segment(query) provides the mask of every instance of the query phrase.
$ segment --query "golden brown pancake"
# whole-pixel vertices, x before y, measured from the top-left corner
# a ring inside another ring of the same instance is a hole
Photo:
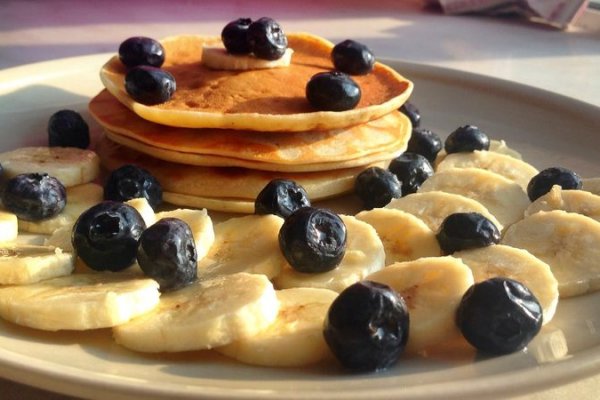
[[[361,100],[355,109],[340,112],[324,111],[315,111],[306,100],[305,93],[306,82],[316,73],[331,70],[333,66],[330,57],[333,44],[319,37],[305,33],[287,34],[289,46],[294,52],[291,65],[283,68],[237,71],[211,70],[201,64],[202,44],[214,45],[220,42],[220,38],[194,35],[184,35],[167,38],[161,42],[165,48],[166,58],[163,68],[175,75],[177,90],[171,99],[163,104],[148,106],[133,101],[124,88],[125,68],[116,55],[104,65],[100,73],[103,84],[117,99],[144,119],[161,124],[180,127],[244,129],[255,131],[270,131],[293,132],[342,128],[373,120],[397,109],[408,99],[414,85],[392,69],[380,63],[376,63],[372,72],[366,75],[352,77],[362,89]]]

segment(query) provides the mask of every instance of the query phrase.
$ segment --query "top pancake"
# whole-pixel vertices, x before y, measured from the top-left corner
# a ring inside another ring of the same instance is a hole
[[[116,55],[102,67],[100,75],[104,86],[122,103],[144,119],[164,125],[194,128],[223,128],[273,132],[321,130],[342,128],[373,120],[399,108],[409,98],[414,85],[392,69],[380,63],[376,63],[372,72],[366,75],[352,77],[361,87],[362,95],[358,106],[351,110],[338,112],[328,111],[315,111],[308,102],[305,96],[306,83],[314,74],[333,69],[330,55],[333,44],[319,37],[305,33],[287,34],[289,47],[294,50],[291,66],[280,68],[240,71],[211,70],[201,64],[202,46],[221,43],[220,37],[185,35],[167,38],[161,42],[165,49],[166,59],[162,68],[172,73],[176,80],[177,90],[171,99],[163,104],[148,106],[136,102],[125,92],[124,77],[126,70]]]

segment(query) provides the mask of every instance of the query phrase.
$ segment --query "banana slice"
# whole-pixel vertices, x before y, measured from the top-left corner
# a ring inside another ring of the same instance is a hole
[[[243,272],[263,274],[270,278],[276,276],[287,263],[279,248],[278,235],[284,219],[274,215],[251,215],[243,217],[233,218],[215,225],[214,229],[215,239],[207,254],[198,264],[198,271],[200,276],[213,276]]]
[[[18,221],[16,215],[8,211],[0,210],[0,242],[12,242],[16,240],[18,235]]]
[[[521,186],[498,174],[477,168],[454,168],[443,171],[437,172],[425,181],[418,192],[442,191],[459,194],[477,201],[484,205],[497,219],[503,226],[507,226],[523,218],[524,212],[530,203],[528,196]]]
[[[126,322],[132,318],[148,312],[159,303],[158,285],[154,280],[145,278],[134,278],[127,274],[96,273],[92,274],[78,274],[56,278],[30,285],[0,287],[0,317],[17,324],[47,331],[68,330],[84,330],[111,327]]]
[[[535,200],[525,211],[525,217],[540,211],[544,211],[561,210],[581,214],[600,222],[600,196],[581,190],[563,190],[559,185],[555,185],[548,193]]]
[[[384,208],[398,209],[409,213],[421,219],[432,231],[437,232],[443,221],[446,217],[454,213],[465,212],[476,212],[481,214],[489,219],[502,231],[503,226],[481,203],[461,195],[439,191],[430,191],[422,193],[414,193],[398,199],[394,199]]]
[[[160,212],[156,214],[156,220],[159,220],[163,218],[177,218],[182,220],[190,226],[196,245],[197,257],[199,261],[206,256],[214,243],[215,239],[215,235],[212,221],[206,209],[194,210],[196,209],[178,209],[174,210]]]
[[[45,173],[58,179],[65,187],[69,187],[91,182],[95,180],[99,175],[100,171],[100,163],[99,158],[96,153],[90,150],[86,150],[72,147],[52,147],[42,146],[40,147],[25,147],[0,154],[0,163],[4,170],[4,176],[10,178],[20,174],[37,172],[40,173]]]
[[[207,349],[225,345],[241,338],[256,335],[274,322],[277,316],[279,305],[273,286],[265,276],[256,274],[239,273],[230,275],[225,275],[204,281],[200,280],[179,290],[163,294],[156,309],[131,321],[113,328],[113,336],[117,343],[132,350],[143,352],[174,352]]]
[[[61,228],[66,227],[71,228],[79,216],[85,211],[103,200],[103,187],[94,183],[88,183],[67,188],[67,203],[64,209],[56,216],[46,219],[38,221],[33,221],[19,220],[18,223],[20,231],[33,233],[50,234]]]
[[[582,179],[582,185],[583,183],[582,190],[587,191],[596,195],[600,195],[600,178],[585,178],[587,179]]]
[[[74,268],[75,256],[70,253],[65,253],[57,247],[21,244],[0,247],[0,285],[18,285],[35,283],[41,281],[71,274]]]
[[[454,153],[446,156],[442,162],[437,167],[437,172],[455,168],[481,168],[501,175],[517,183],[526,190],[528,184],[532,177],[538,174],[539,171],[531,165],[519,159],[503,154],[490,151],[475,151],[467,153]]]
[[[58,229],[48,236],[43,239],[43,246],[50,246],[58,248],[66,252],[74,253],[74,249],[71,238],[72,232],[72,226],[65,226]]]
[[[423,257],[430,257],[441,256],[442,253],[437,240],[435,234],[423,221],[409,213],[397,209],[377,208],[367,211],[363,211],[356,215],[356,218],[369,224],[374,227],[383,244],[386,256],[385,265],[389,265],[396,262],[414,260]]]
[[[224,70],[241,70],[264,69],[290,66],[293,50],[288,47],[282,57],[276,60],[267,60],[258,58],[252,54],[246,55],[238,55],[227,52],[224,46],[210,45],[204,45],[202,48],[202,64],[211,69]]]
[[[561,297],[571,297],[600,289],[600,227],[600,223],[585,216],[560,210],[546,212],[541,211],[527,217],[508,228],[500,243],[524,249],[548,264],[558,282],[558,288]]]
[[[371,225],[352,216],[340,215],[347,229],[347,238],[345,254],[341,262],[335,269],[321,273],[302,273],[293,269],[287,262],[279,274],[273,280],[276,287],[282,289],[297,287],[307,287],[322,288],[340,292],[348,286],[362,279],[369,274],[382,269],[385,265],[385,253],[383,244],[376,231]]]
[[[406,348],[407,353],[419,353],[434,345],[460,337],[460,333],[455,324],[455,313],[464,293],[474,282],[473,275],[469,267],[459,259],[448,256],[423,258],[417,260],[392,264],[384,269],[369,275],[364,279],[387,284],[398,292],[405,300],[409,310],[410,319],[409,336]]]
[[[511,148],[507,146],[506,142],[503,140],[490,140],[490,146],[488,151],[509,156],[522,161],[522,155],[518,152]],[[442,162],[447,155],[443,148],[438,154],[434,163],[435,168],[437,169],[438,165]]]
[[[543,309],[543,324],[547,324],[554,316],[558,302],[559,295],[558,290],[558,283],[548,264],[542,261],[525,250],[503,245],[495,245],[482,248],[460,251],[453,254],[454,257],[459,258],[472,270],[475,283],[495,277],[504,277],[513,279],[520,282],[530,289],[539,301]]]
[[[290,367],[310,365],[328,357],[330,352],[323,336],[323,323],[328,310],[338,293],[327,289],[307,288],[294,288],[276,291],[279,302],[279,311],[275,322],[256,335],[238,340],[216,350],[221,353],[248,364],[275,367]]]
[[[148,227],[154,224],[158,220],[152,207],[148,202],[146,198],[136,198],[126,201],[125,203],[131,206],[137,210],[140,214],[146,225]]]

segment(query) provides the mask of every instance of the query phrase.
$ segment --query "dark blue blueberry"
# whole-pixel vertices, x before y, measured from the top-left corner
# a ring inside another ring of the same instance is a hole
[[[109,201],[104,201],[87,210],[79,216],[73,228],[72,237],[72,244],[77,254],[90,268],[100,271],[120,271],[130,266],[135,261],[139,238],[146,227],[144,220],[136,209],[124,203]]]
[[[104,189],[104,200],[122,201],[121,202],[137,198],[145,198],[154,209],[162,203],[162,186],[154,176],[148,171],[135,165],[127,164],[112,171],[108,177]]]
[[[311,205],[308,195],[304,188],[293,181],[284,179],[274,179],[267,184],[258,195],[255,201],[255,213],[260,215],[267,214],[273,214],[285,218],[291,214],[299,208],[306,207]]]
[[[75,147],[83,149],[89,148],[90,140],[89,129],[88,125],[81,115],[75,111],[71,110],[60,110],[52,115],[49,119],[47,129],[49,147]]]
[[[132,37],[127,39],[120,44],[118,53],[121,61],[126,67],[130,68],[144,65],[154,67],[161,67],[165,59],[165,52],[163,46],[157,41],[151,38],[138,36],[136,37]]]
[[[147,105],[154,105],[163,103],[169,100],[172,96],[176,89],[176,85],[175,78],[168,72],[159,68],[147,66],[140,66],[129,69],[125,77],[125,88],[128,94],[137,102]]]
[[[494,223],[481,214],[473,212],[467,213],[454,213],[445,218],[440,227],[439,231],[436,235],[438,242],[444,254],[448,255],[461,250],[484,247],[499,243],[500,239],[500,232]]]
[[[488,136],[476,126],[470,125],[466,125],[458,128],[447,137],[445,143],[445,149],[447,154],[463,152],[472,152],[476,150],[489,150],[490,142]]]
[[[304,207],[296,211],[286,218],[279,232],[279,243],[282,253],[290,265],[299,272],[312,273],[324,272],[334,269],[341,261],[346,251],[346,229],[345,225],[339,216],[327,210],[308,207]]]
[[[402,195],[404,196],[408,194],[415,193],[426,179],[433,175],[434,171],[429,161],[424,156],[415,153],[405,152],[391,161],[388,169],[396,175],[401,184]]]
[[[421,116],[419,109],[412,103],[407,101],[401,106],[399,110],[409,118],[412,124],[413,128],[415,128],[420,126]]]
[[[568,169],[560,167],[552,167],[543,170],[531,179],[527,187],[527,193],[529,198],[532,202],[549,192],[554,185],[557,185],[566,190],[577,190],[582,188],[582,181],[579,175]]]
[[[249,24],[247,35],[250,47],[255,56],[262,59],[271,60],[275,60],[281,58],[284,54],[288,46],[287,38],[282,28],[273,18],[263,17]]]
[[[250,18],[240,18],[228,23],[223,29],[221,33],[221,38],[224,45],[228,52],[234,54],[249,54],[252,50],[248,38],[248,29],[252,21]]]
[[[365,208],[368,209],[383,207],[389,203],[392,199],[401,197],[402,193],[401,188],[401,184],[395,174],[380,167],[370,167],[361,172],[356,179],[354,187],[355,192],[362,202]]]
[[[197,276],[197,254],[195,242],[189,225],[180,219],[172,218],[164,218],[147,228],[140,236],[137,252],[137,260],[142,270],[145,274],[158,282],[162,291],[176,290],[196,280]]]
[[[330,349],[343,366],[352,370],[367,371],[382,370],[394,365],[402,354],[408,340],[409,328],[409,315],[407,306],[402,298],[392,289],[386,285],[368,281],[363,281],[354,284],[342,291],[334,301],[330,307],[324,323],[324,337]]]
[[[364,44],[351,40],[346,40],[337,44],[336,44],[332,50],[331,56],[334,65],[337,70],[353,75],[365,75],[372,71],[375,62],[375,58],[371,50]]]
[[[460,303],[456,315],[456,323],[466,340],[481,352],[498,355],[511,353],[523,349],[540,331],[543,320],[542,308],[538,301],[528,288],[518,282],[511,279],[498,277],[477,283],[467,290]]]
[[[361,96],[361,90],[357,83],[347,75],[341,72],[334,71],[332,72],[323,72],[315,74],[308,82],[306,88],[306,96],[309,102],[315,109],[323,111],[343,111],[353,109],[359,103]]]
[[[2,195],[2,201],[5,207],[19,218],[25,220],[36,221],[48,218],[56,215],[62,211],[66,205],[67,197],[65,188],[59,180],[44,173],[28,173],[15,176],[6,182]]]
[[[430,163],[434,163],[438,153],[442,150],[442,142],[439,136],[431,130],[420,128],[414,128],[407,146],[407,152],[419,154],[426,158]]]

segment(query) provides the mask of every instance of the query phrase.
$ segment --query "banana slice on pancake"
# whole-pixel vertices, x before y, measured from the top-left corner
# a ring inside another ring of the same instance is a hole
[[[389,285],[403,297],[408,307],[410,318],[409,336],[406,351],[410,353],[418,353],[438,344],[460,337],[460,332],[454,322],[457,307],[466,291],[474,282],[471,269],[459,259],[448,256],[446,257],[431,257],[405,262],[395,263],[382,270],[369,275],[365,279]]]
[[[286,263],[279,274],[272,280],[278,289],[298,287],[307,287],[322,288],[340,292],[348,286],[364,278],[368,275],[383,268],[385,264],[385,252],[383,244],[376,231],[371,225],[352,216],[340,215],[347,229],[347,240],[345,254],[341,262],[335,269],[320,273],[306,273],[298,272]]]
[[[53,278],[71,274],[74,268],[75,258],[72,253],[64,252],[58,247],[43,245],[11,244],[0,246],[0,285],[19,285],[30,284]]]
[[[509,227],[505,232],[500,243],[524,249],[548,264],[558,282],[558,289],[561,297],[568,297],[575,296],[600,289],[600,232],[600,222],[585,216],[560,210],[547,211],[541,211],[529,216]]]
[[[380,208],[376,208],[368,211],[363,211],[356,215],[356,218],[369,224],[374,227],[384,246],[386,258],[385,265],[389,265],[401,261],[408,261],[424,257],[430,257],[441,256],[442,253],[434,232],[421,220],[417,217],[406,212],[396,209]]]
[[[288,47],[282,57],[275,60],[269,60],[261,59],[251,54],[232,54],[227,51],[223,45],[206,45],[202,47],[201,61],[203,65],[209,68],[217,70],[244,71],[244,70],[263,69],[288,67],[291,61],[293,50]]]
[[[600,196],[583,190],[563,190],[559,185],[555,185],[549,192],[535,200],[525,211],[525,217],[540,211],[544,211],[561,210],[581,214],[600,222]]]

